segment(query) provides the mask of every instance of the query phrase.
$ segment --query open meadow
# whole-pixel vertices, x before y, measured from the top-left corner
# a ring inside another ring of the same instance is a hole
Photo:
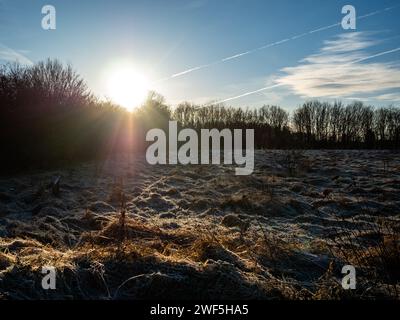
[[[195,166],[148,165],[142,157],[117,156],[102,162],[91,162],[58,170],[19,175],[0,179],[0,299],[150,299],[324,299],[355,298],[370,299],[399,297],[400,257],[399,253],[400,209],[400,157],[398,153],[382,151],[323,150],[319,151],[269,151],[256,151],[254,174],[247,176],[234,176],[232,166],[223,165]],[[345,291],[341,284],[341,268],[349,263],[357,268],[357,290]],[[41,268],[46,265],[57,268],[57,289],[50,292],[41,288]]]

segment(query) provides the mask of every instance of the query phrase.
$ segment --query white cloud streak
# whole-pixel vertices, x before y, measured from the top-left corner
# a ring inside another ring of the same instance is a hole
[[[400,102],[400,93],[386,93],[388,94],[383,94],[369,98],[369,99],[373,99],[378,100],[385,101]]]
[[[373,54],[367,54],[366,49],[379,43],[378,41],[369,39],[366,33],[356,32],[341,35],[336,39],[332,41],[325,41],[324,46],[319,53],[310,56],[302,60],[300,65],[293,67],[288,67],[281,70],[286,74],[276,80],[277,83],[287,86],[295,94],[305,98],[316,98],[321,97],[330,98],[345,97],[400,88],[400,67],[399,63],[388,62],[384,63],[361,63],[374,58],[379,57],[400,51],[400,47]]]
[[[16,62],[20,63],[24,65],[32,65],[33,63],[32,61],[21,53],[18,52],[0,43],[0,61],[11,62]]]
[[[363,58],[361,58],[358,60],[352,63],[360,62],[371,59],[373,58],[382,56],[388,54],[400,51],[400,47],[390,50],[386,51]]]
[[[212,103],[217,104],[227,102],[233,100],[234,100],[251,95],[265,91],[271,89],[282,86],[282,84],[274,84],[274,85],[263,87],[263,88],[248,92],[232,97],[221,100]]]
[[[304,98],[315,98],[319,97],[353,99],[354,94],[364,94],[400,88],[400,64],[391,62],[383,63],[360,63],[371,59],[400,51],[400,47],[371,55],[366,54],[365,49],[380,43],[380,41],[368,38],[366,33],[354,32],[341,35],[336,39],[325,41],[320,53],[304,58],[299,66],[281,69],[287,74],[274,80],[275,84],[218,101],[217,103],[222,103],[255,94],[282,86],[289,88],[294,93]],[[384,94],[374,98],[381,100],[388,100],[397,101],[398,94]]]
[[[271,43],[262,46],[229,56],[213,62],[205,64],[190,68],[172,75],[158,80],[153,83],[158,83],[163,82],[203,69],[216,65],[248,55],[256,52],[262,50],[276,46],[294,40],[299,39],[311,34],[327,30],[341,25],[341,21],[336,23],[318,28],[304,33],[294,35],[288,38]],[[399,7],[399,5],[396,5],[379,10],[363,15],[357,17],[358,20],[364,19],[372,16],[386,12]]]

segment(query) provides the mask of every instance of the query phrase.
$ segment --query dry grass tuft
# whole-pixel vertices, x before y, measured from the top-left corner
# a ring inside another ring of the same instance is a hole
[[[397,223],[393,221],[387,220],[385,222],[379,221],[368,224],[368,229],[363,228],[358,225],[353,218],[353,222],[356,227],[353,231],[344,230],[340,228],[336,229],[335,235],[332,240],[334,244],[333,250],[335,255],[355,266],[361,276],[365,278],[369,291],[373,287],[378,287],[382,286],[386,287],[387,295],[393,298],[400,299],[400,236]]]

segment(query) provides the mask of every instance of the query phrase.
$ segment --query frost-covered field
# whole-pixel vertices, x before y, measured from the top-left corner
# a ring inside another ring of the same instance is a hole
[[[62,299],[81,298],[130,299],[141,298],[284,299],[393,298],[400,295],[400,257],[399,253],[400,211],[400,154],[381,151],[257,151],[255,170],[251,176],[235,176],[233,166],[149,166],[142,157],[119,156],[102,163],[89,163],[65,169],[0,179],[0,299]],[[341,268],[348,263],[357,269],[357,289],[348,291],[341,287]],[[41,289],[41,266],[54,266],[57,271],[57,289],[48,291]],[[57,176],[61,177],[58,189],[51,185]]]

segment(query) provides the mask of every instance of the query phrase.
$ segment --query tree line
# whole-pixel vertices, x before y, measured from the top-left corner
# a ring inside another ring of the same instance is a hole
[[[136,152],[144,150],[146,146],[145,139],[146,132],[152,128],[162,128],[167,131],[169,120],[176,120],[181,128],[190,127],[199,130],[203,128],[255,129],[255,147],[260,148],[400,148],[400,108],[394,107],[375,108],[356,101],[347,105],[338,101],[333,103],[314,101],[307,101],[290,113],[279,106],[264,106],[260,108],[235,108],[219,104],[200,105],[184,102],[173,108],[167,105],[163,97],[156,93],[150,92],[147,99],[140,108],[131,113],[109,101],[101,101],[90,92],[84,80],[71,66],[50,59],[31,66],[12,64],[0,66],[0,139],[2,154],[0,162],[2,171],[33,167],[46,167],[82,160],[100,158],[121,151]]]
[[[278,106],[265,105],[257,109],[247,109],[228,107],[221,105],[212,105],[204,106],[187,103],[180,104],[173,112],[173,117],[184,127],[190,127],[198,129],[205,128],[239,128],[255,128],[255,145],[259,148],[291,148],[295,147],[310,148],[400,148],[400,109],[393,106],[389,107],[375,108],[358,101],[345,105],[339,101],[332,103],[314,100],[305,102],[291,113]]]

